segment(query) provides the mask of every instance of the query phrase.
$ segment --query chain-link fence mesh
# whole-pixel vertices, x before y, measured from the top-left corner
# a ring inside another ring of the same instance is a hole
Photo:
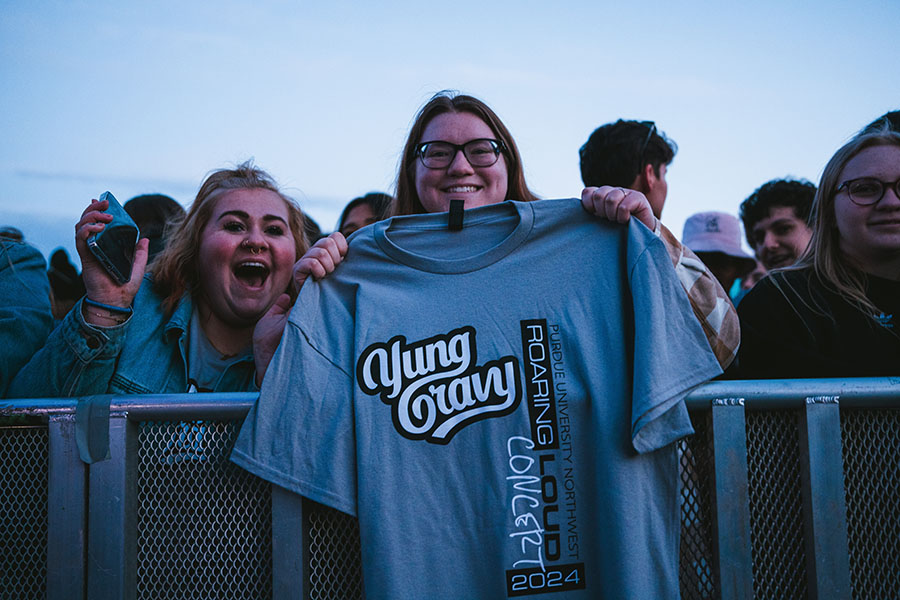
[[[799,413],[795,411],[746,412],[748,463],[748,473],[754,596],[759,599],[785,599],[798,600],[807,598],[807,578],[803,532],[799,431]],[[717,501],[729,501],[720,496]]]
[[[150,600],[212,599],[257,600],[272,597],[271,486],[230,462],[228,458],[239,428],[240,422],[195,421],[191,422],[141,422],[138,439],[137,489],[138,503],[137,576],[138,598]]]
[[[363,599],[360,539],[359,528],[357,519],[338,511],[307,500],[304,504],[304,512],[309,515],[309,541],[308,556],[310,600],[354,600]]]
[[[865,411],[848,409],[841,411],[841,422],[847,514],[849,555],[852,594],[855,600],[874,598],[900,598],[900,410],[877,410]]]
[[[271,486],[227,461],[240,423],[197,421],[193,422],[145,422],[139,426],[137,468],[137,597],[164,600],[170,598],[272,598]],[[851,579],[854,600],[873,598],[900,598],[900,410],[842,409],[841,420]],[[755,598],[802,599],[808,597],[800,480],[799,411],[747,411],[747,431],[754,594]],[[47,570],[48,432],[46,426],[5,426],[0,426],[0,587],[2,599],[45,598]],[[680,557],[681,592],[685,600],[715,599],[719,590],[714,567],[712,528],[712,435],[709,411],[693,414],[696,434],[679,441],[682,529]],[[358,521],[342,513],[305,500],[309,597],[315,600],[362,598]]]
[[[713,477],[712,471],[711,412],[692,414],[695,434],[678,441],[681,488],[681,521],[680,566],[679,574],[682,600],[704,600],[716,597],[717,584],[713,567],[712,530],[712,502],[711,493]]]
[[[48,503],[48,431],[46,426],[18,426],[14,427],[0,427],[0,598],[7,600],[44,599],[46,592],[46,575]]]

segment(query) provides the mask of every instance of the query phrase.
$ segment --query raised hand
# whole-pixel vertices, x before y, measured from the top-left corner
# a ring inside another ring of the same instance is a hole
[[[321,279],[332,272],[346,255],[348,247],[346,240],[340,232],[335,232],[317,241],[295,264],[293,270],[293,283],[295,292],[299,292],[306,280],[311,276],[317,280]]]
[[[110,214],[102,212],[108,208],[108,201],[92,200],[91,204],[86,208],[75,227],[75,238],[76,246],[82,265],[82,277],[85,285],[87,298],[95,302],[117,307],[126,308],[130,307],[141,285],[147,262],[149,239],[141,239],[136,246],[130,281],[120,285],[109,275],[87,247],[87,238],[103,230],[113,218]],[[94,325],[107,326],[112,325],[110,316],[115,314],[100,308],[92,308],[83,312],[86,321]]]

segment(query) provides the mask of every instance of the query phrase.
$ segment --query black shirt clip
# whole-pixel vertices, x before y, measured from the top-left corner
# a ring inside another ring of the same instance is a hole
[[[450,199],[449,218],[448,228],[452,231],[458,231],[462,230],[464,221],[464,200],[458,199]]]

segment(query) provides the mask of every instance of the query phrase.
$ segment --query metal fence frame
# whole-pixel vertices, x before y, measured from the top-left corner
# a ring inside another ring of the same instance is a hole
[[[747,412],[791,409],[799,412],[801,487],[807,594],[809,598],[843,600],[852,597],[842,448],[841,409],[900,409],[900,378],[837,379],[713,382],[694,390],[686,400],[692,415],[711,413],[713,570],[716,583],[716,596],[724,600],[754,598],[754,576],[748,472]],[[241,420],[255,401],[256,394],[109,396],[109,444],[111,459],[87,465],[80,460],[76,443],[75,416],[76,399],[0,400],[0,417],[5,423],[16,416],[38,420],[49,428],[46,598],[132,599],[136,596],[135,447],[139,421]],[[309,571],[304,557],[309,546],[306,501],[273,485],[272,494],[272,536],[273,600],[309,598]],[[90,523],[103,523],[103,527],[89,527]]]

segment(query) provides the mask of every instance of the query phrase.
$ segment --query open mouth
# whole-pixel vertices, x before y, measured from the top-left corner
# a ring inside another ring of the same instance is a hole
[[[238,280],[249,287],[258,288],[263,286],[269,274],[269,269],[265,264],[255,261],[246,261],[236,265],[233,269],[233,273]]]

